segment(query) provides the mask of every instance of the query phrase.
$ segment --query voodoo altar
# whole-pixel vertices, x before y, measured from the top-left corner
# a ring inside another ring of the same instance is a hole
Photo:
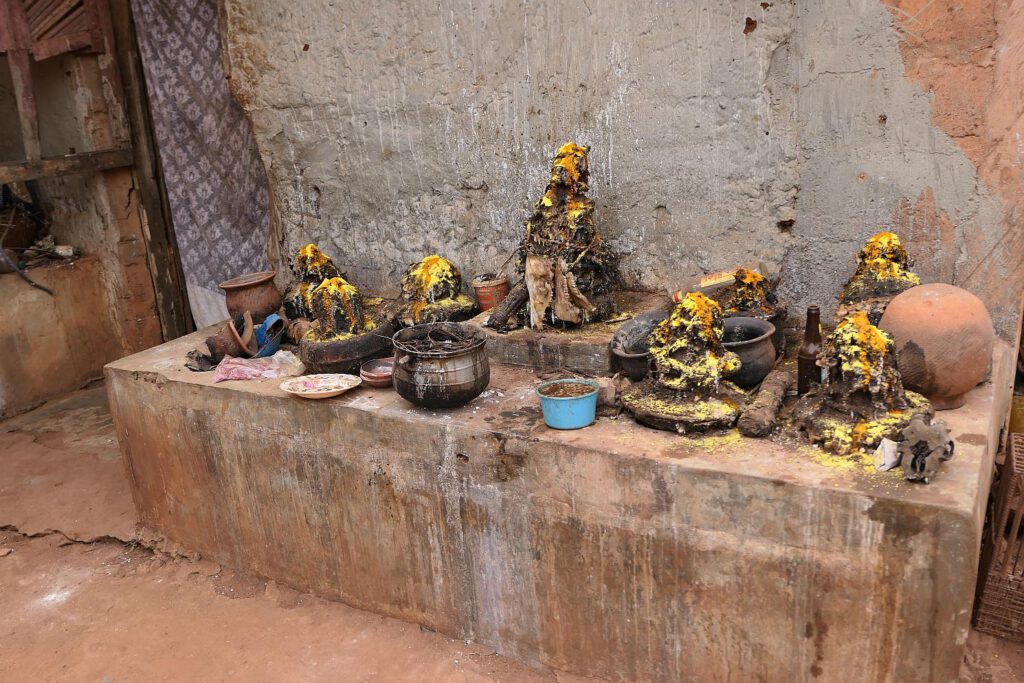
[[[797,400],[780,330],[787,314],[768,274],[747,266],[714,273],[675,295],[622,291],[615,252],[602,239],[589,190],[588,148],[568,142],[555,154],[546,189],[530,216],[514,257],[516,281],[505,301],[466,324],[476,342],[485,335],[490,355],[489,386],[459,408],[418,407],[387,388],[361,386],[336,398],[314,401],[290,397],[274,379],[215,383],[208,372],[190,372],[181,361],[216,330],[206,329],[107,365],[105,372],[111,407],[140,518],[167,541],[230,567],[491,647],[508,656],[581,674],[621,680],[920,681],[956,679],[967,634],[989,481],[1013,369],[1010,347],[996,342],[989,381],[970,390],[962,407],[936,414],[927,399],[903,387],[892,337],[878,326],[889,300],[919,282],[895,234],[880,232],[866,242],[821,353],[809,359],[821,381]],[[313,244],[295,253],[284,305],[305,360],[324,361],[333,349],[428,321],[464,319],[473,309],[457,265],[445,255],[430,254],[405,269],[397,299],[370,297]],[[574,432],[551,429],[543,422],[536,393],[541,377],[552,372],[598,375],[617,392],[596,422]],[[617,333],[651,360],[635,379],[622,376],[610,361],[609,346]],[[743,389],[731,380],[753,354],[749,341],[767,352],[767,374]],[[905,461],[903,470],[880,471],[870,453],[888,441]],[[725,329],[741,320],[765,331],[755,339],[728,339]]]
[[[182,368],[182,355],[211,331],[205,330],[107,365],[107,387],[133,494],[144,523],[177,544],[217,562],[368,610],[425,625],[453,637],[474,639],[510,656],[584,674],[667,681],[686,678],[805,679],[813,666],[823,680],[953,680],[958,669],[968,623],[987,484],[999,428],[993,383],[970,391],[965,407],[942,414],[957,444],[956,456],[929,486],[880,478],[862,465],[801,445],[725,434],[695,437],[646,428],[623,415],[575,432],[557,432],[541,424],[533,392],[538,380],[528,369],[493,364],[490,389],[466,406],[446,413],[415,408],[388,389],[360,388],[334,400],[310,401],[288,397],[273,380],[213,384],[208,374]],[[1013,371],[1008,346],[997,345],[992,382],[1004,385]]]

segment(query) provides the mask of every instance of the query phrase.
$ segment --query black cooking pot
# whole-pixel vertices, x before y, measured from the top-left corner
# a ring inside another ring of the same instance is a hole
[[[393,386],[399,395],[414,404],[430,408],[453,408],[467,403],[484,391],[489,383],[489,365],[485,347],[486,339],[480,331],[471,331],[456,323],[428,323],[405,328],[392,337],[396,358],[393,374]]]

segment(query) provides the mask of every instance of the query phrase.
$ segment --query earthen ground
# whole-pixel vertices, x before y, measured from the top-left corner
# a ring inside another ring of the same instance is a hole
[[[201,680],[586,681],[562,672],[536,670],[502,657],[487,648],[423,631],[420,627],[325,601],[197,559],[180,555],[135,530],[135,517],[102,385],[74,393],[0,425],[0,587],[0,615],[0,664],[6,680]],[[1024,646],[972,631],[961,677],[971,683],[1024,682]]]

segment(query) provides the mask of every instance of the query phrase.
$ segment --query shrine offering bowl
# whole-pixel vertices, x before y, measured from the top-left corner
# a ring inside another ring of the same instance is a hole
[[[229,313],[232,318],[249,310],[255,322],[261,322],[267,317],[277,311],[282,306],[282,297],[272,282],[277,270],[270,270],[246,274],[223,282],[219,286],[225,293],[225,302]]]
[[[544,422],[551,428],[565,430],[578,429],[591,425],[595,420],[599,385],[596,381],[580,379],[562,379],[542,383],[537,389],[537,393],[540,398]]]
[[[724,325],[723,346],[738,355],[742,364],[738,371],[726,378],[740,387],[747,389],[758,385],[774,367],[776,359],[776,350],[772,339],[776,329],[772,323],[758,318],[748,317],[732,317],[725,320]]]

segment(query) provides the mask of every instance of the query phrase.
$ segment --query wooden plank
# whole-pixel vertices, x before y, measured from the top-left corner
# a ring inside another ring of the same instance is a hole
[[[135,175],[139,185],[139,194],[146,216],[148,230],[146,235],[147,247],[162,332],[165,340],[174,339],[195,330],[190,308],[165,186],[153,133],[142,65],[138,50],[134,21],[129,2],[99,3],[100,25],[108,41],[107,50],[115,55],[123,89],[123,101],[130,123],[132,145],[135,158]]]
[[[82,153],[42,159],[34,159],[0,164],[0,184],[51,177],[101,171],[133,165],[132,149],[126,148]]]
[[[7,56],[18,112],[24,150],[27,159],[33,160],[41,158],[41,146],[39,134],[37,109],[32,81],[29,50],[22,48],[8,50]]]
[[[54,36],[37,41],[33,47],[33,58],[38,61],[62,54],[86,48],[91,48],[94,44],[95,37],[92,31],[82,31],[74,33]]]
[[[64,1],[49,9],[45,14],[38,17],[31,23],[33,39],[37,39],[52,29],[63,20],[67,20],[68,16],[82,10],[75,6],[79,4],[79,0],[64,0]]]
[[[31,1],[25,4],[27,18],[30,25],[36,25],[39,21],[40,17],[50,12],[52,8],[64,1],[62,0],[41,0],[37,2]]]

